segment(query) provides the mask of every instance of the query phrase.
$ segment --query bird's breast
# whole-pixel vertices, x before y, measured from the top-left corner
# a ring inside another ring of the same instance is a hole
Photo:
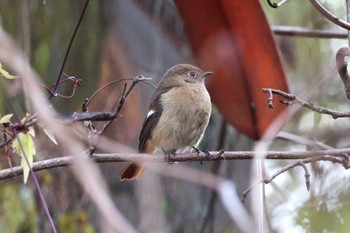
[[[165,150],[182,149],[194,146],[198,144],[208,124],[211,111],[211,103],[209,94],[203,85],[196,85],[198,86],[191,87],[185,86],[173,88],[161,96],[161,103],[163,110],[162,114],[152,136],[159,145],[158,146]]]

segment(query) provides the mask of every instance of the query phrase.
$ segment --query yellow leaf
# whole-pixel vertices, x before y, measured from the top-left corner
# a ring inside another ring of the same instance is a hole
[[[7,79],[15,79],[19,77],[11,75],[10,76],[9,72],[6,71],[3,67],[1,63],[0,64],[0,77],[3,77]]]
[[[30,114],[28,113],[26,113],[25,118],[24,116],[21,120],[21,123],[25,123],[25,122],[30,116]]]
[[[14,114],[8,114],[4,116],[0,119],[0,123],[2,124],[6,123],[10,123],[10,120],[13,115]]]
[[[34,127],[29,127],[29,129],[28,133],[33,137],[35,137],[35,132]]]
[[[34,155],[36,154],[36,150],[34,142],[32,137],[29,133],[25,134],[23,133],[19,133],[16,138],[13,142],[13,147],[16,151],[22,158],[21,159],[21,165],[23,169],[23,171],[24,183],[28,182],[27,181],[30,170],[30,166],[31,167],[33,163]],[[25,153],[25,157],[24,155],[23,153]]]

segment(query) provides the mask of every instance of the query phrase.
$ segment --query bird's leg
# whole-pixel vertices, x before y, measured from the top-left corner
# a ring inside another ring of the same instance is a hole
[[[203,151],[194,146],[192,148],[195,150],[198,155],[201,153],[205,153],[207,159],[208,161],[211,157],[212,156],[208,150]]]
[[[196,151],[195,152],[197,153],[198,156],[201,152],[201,150],[194,146],[191,148]]]

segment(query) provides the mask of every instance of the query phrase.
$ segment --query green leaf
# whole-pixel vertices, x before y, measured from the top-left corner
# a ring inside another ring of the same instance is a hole
[[[3,77],[7,79],[15,79],[19,77],[11,75],[10,76],[9,72],[4,69],[1,63],[0,64],[0,77]]]
[[[13,115],[12,113],[10,114],[8,114],[4,116],[1,118],[0,119],[0,123],[2,124],[6,123],[10,123],[10,120]]]
[[[17,138],[13,141],[13,147],[16,151],[22,158],[21,159],[21,165],[23,169],[24,184],[25,182],[26,184],[30,170],[30,166],[31,167],[33,163],[34,155],[36,154],[36,150],[34,142],[32,137],[30,133],[19,133]],[[21,146],[22,144],[23,152],[22,150],[20,144]],[[26,155],[24,157],[23,151]],[[27,164],[26,157],[28,161],[28,163]],[[29,167],[28,165],[29,162]]]

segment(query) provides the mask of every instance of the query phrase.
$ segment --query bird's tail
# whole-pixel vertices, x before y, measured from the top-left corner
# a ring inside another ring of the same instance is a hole
[[[145,165],[138,163],[139,164],[133,163],[129,163],[124,169],[120,175],[119,177],[121,181],[129,181],[137,179],[141,175],[145,168]],[[144,148],[139,150],[140,153],[144,153],[153,154],[155,151],[156,150],[148,140],[147,142],[144,147]]]
[[[121,181],[128,180],[133,180],[138,178],[142,173],[145,167],[144,165],[141,165],[133,163],[129,163],[126,167],[122,172],[119,177]]]

